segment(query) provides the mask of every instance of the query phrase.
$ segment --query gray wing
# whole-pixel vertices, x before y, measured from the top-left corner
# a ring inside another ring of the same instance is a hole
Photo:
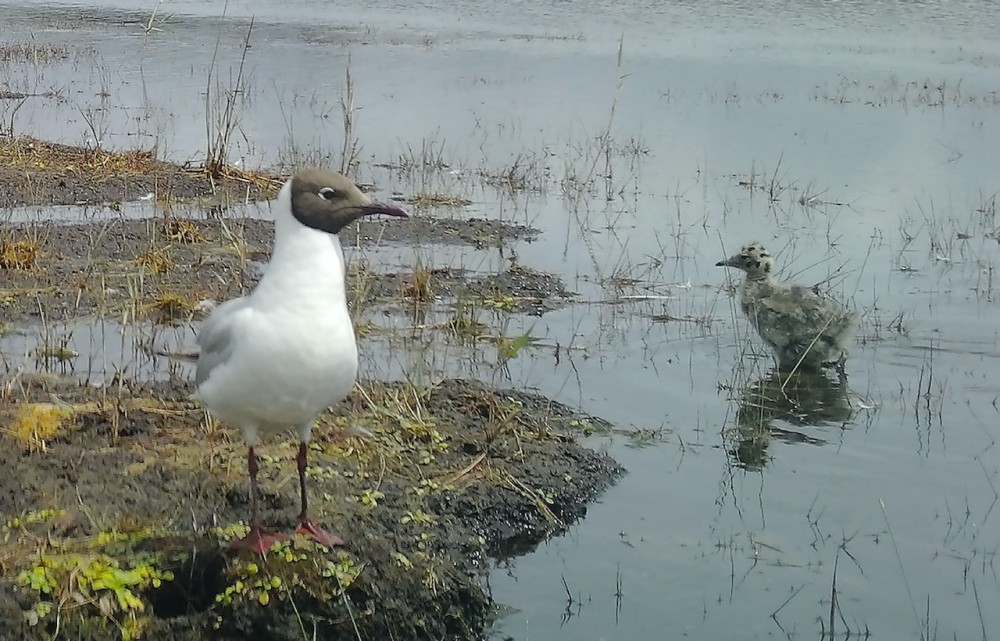
[[[773,314],[783,316],[786,322],[798,327],[809,328],[816,332],[827,326],[838,324],[851,316],[851,312],[838,302],[830,298],[818,295],[809,288],[800,286],[791,286],[787,290],[775,292],[761,300],[762,304]]]
[[[764,339],[778,349],[800,353],[818,340],[823,346],[820,355],[826,350],[835,348],[844,335],[852,331],[857,315],[837,301],[818,295],[807,287],[794,286],[783,290],[775,291],[755,301],[749,313],[755,315],[758,331]]]
[[[197,338],[197,343],[200,350],[197,363],[196,376],[196,387],[200,387],[209,377],[212,371],[230,359],[234,346],[233,330],[243,312],[249,308],[249,298],[243,297],[227,301],[219,307],[203,322]]]

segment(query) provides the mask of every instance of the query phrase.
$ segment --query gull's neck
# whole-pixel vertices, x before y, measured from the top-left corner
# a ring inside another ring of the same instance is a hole
[[[757,284],[769,282],[771,279],[769,272],[760,271],[755,272],[746,272],[746,282],[750,283],[751,282]]]
[[[258,290],[281,292],[287,297],[291,291],[307,291],[314,295],[320,295],[329,300],[345,300],[345,268],[342,250],[337,236],[312,229],[300,223],[291,213],[291,182],[287,181],[282,188],[274,204],[275,230],[273,252],[265,273],[258,286]]]

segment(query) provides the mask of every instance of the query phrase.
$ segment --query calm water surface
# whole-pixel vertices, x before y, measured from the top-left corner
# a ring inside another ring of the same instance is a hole
[[[15,131],[77,144],[98,137],[105,146],[153,146],[175,161],[203,158],[206,116],[233,85],[250,16],[255,17],[232,156],[249,166],[278,166],[298,159],[334,163],[341,145],[339,100],[349,59],[356,87],[355,132],[362,146],[358,176],[387,192],[443,191],[466,194],[474,203],[463,215],[502,218],[544,229],[540,239],[490,253],[428,245],[368,251],[365,260],[402,270],[416,260],[489,272],[517,263],[560,274],[581,302],[543,316],[502,318],[507,335],[529,333],[540,341],[498,370],[494,352],[468,354],[436,337],[372,338],[364,346],[366,376],[476,375],[501,385],[527,387],[642,432],[643,438],[594,438],[631,470],[570,532],[492,574],[493,596],[507,607],[495,635],[520,640],[815,638],[831,628],[831,595],[836,593],[834,631],[887,639],[1000,637],[998,565],[1000,462],[998,295],[1000,158],[1000,31],[994,2],[628,2],[611,10],[597,2],[463,2],[454,11],[429,2],[401,10],[394,3],[371,2],[338,9],[325,2],[247,3],[189,2],[163,2],[158,32],[143,33],[153,2],[0,3],[0,41],[64,44],[89,51],[49,66],[10,66],[4,79],[10,91],[56,92],[61,99],[32,98],[15,117]],[[769,362],[731,302],[729,275],[713,264],[752,238],[776,251],[783,275],[809,285],[826,280],[863,315],[843,386],[827,379],[808,381],[791,415],[753,392],[767,386]],[[83,355],[73,367],[98,378],[112,366],[158,368],[128,349],[117,328],[104,324],[66,329]],[[514,167],[539,188],[511,194],[485,186],[479,176]],[[375,166],[438,155],[448,167],[402,175]],[[31,333],[4,340],[5,357],[30,349]],[[95,363],[85,352],[106,348],[109,331],[124,347]],[[773,428],[772,438],[748,438],[747,416]],[[611,153],[600,153],[605,131]]]

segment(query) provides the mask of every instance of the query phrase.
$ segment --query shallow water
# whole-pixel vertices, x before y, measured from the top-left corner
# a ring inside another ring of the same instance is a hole
[[[166,2],[159,32],[143,34],[151,2],[0,4],[0,39],[93,48],[51,65],[8,68],[10,91],[55,92],[59,98],[32,97],[15,116],[15,131],[76,144],[97,136],[106,146],[153,145],[174,161],[199,160],[205,147],[205,113],[233,83],[250,15],[257,10],[232,154],[248,166],[340,159],[340,96],[349,55],[356,94],[356,135],[362,144],[360,176],[388,192],[450,191],[474,200],[464,215],[494,217],[540,227],[541,237],[484,257],[433,245],[411,248],[425,262],[493,271],[510,261],[560,274],[581,301],[543,316],[498,318],[509,337],[529,333],[540,342],[498,368],[495,350],[448,345],[428,333],[375,334],[362,345],[367,376],[473,374],[504,385],[525,386],[626,426],[653,431],[640,448],[628,438],[594,439],[631,470],[570,532],[492,575],[494,597],[511,608],[497,625],[497,636],[528,640],[793,637],[831,631],[831,594],[837,593],[833,630],[882,638],[991,638],[1000,632],[996,551],[1000,540],[997,394],[1000,354],[994,274],[1000,254],[997,217],[1000,66],[996,11],[989,2],[704,3],[630,3],[607,16],[599,3],[466,3],[454,14],[427,3],[401,14],[391,4],[374,2],[332,16],[324,2],[289,2],[266,10],[231,2],[223,20],[221,3]],[[811,383],[798,417],[772,418],[776,438],[750,444],[738,427],[741,411],[760,402],[748,391],[770,367],[725,287],[734,277],[713,264],[751,238],[766,242],[788,277],[809,285],[826,279],[863,314],[843,391],[832,381]],[[484,185],[479,176],[515,168],[539,189],[511,193]],[[374,165],[427,157],[448,167],[400,175]],[[128,344],[105,366],[166,367],[166,363],[139,361]],[[8,360],[30,349],[8,336],[3,347]],[[90,330],[75,330],[77,352],[95,343]],[[211,96],[204,97],[217,39],[220,43]],[[406,247],[381,259],[397,267],[408,263]],[[600,153],[600,137],[610,131],[610,161]]]

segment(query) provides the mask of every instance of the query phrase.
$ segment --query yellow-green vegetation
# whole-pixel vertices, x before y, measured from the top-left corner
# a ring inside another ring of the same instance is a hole
[[[496,339],[498,357],[503,361],[509,360],[517,357],[522,349],[532,344],[535,340],[528,333],[520,336],[512,337],[503,336]]]
[[[402,296],[411,301],[414,307],[417,307],[425,305],[433,300],[435,295],[433,285],[433,270],[425,266],[421,261],[417,261],[409,281],[405,282],[402,288]]]
[[[376,489],[372,489],[363,491],[358,500],[363,505],[369,508],[373,508],[377,507],[379,501],[385,497],[384,493]]]
[[[167,290],[159,293],[152,301],[149,306],[151,311],[155,314],[158,322],[166,324],[180,320],[186,320],[193,312],[198,301],[193,298],[188,294]]]
[[[243,170],[228,166],[214,168],[211,172],[204,167],[188,168],[156,158],[156,149],[107,150],[100,147],[82,147],[50,142],[25,136],[0,137],[0,167],[10,170],[7,197],[15,204],[49,203],[68,204],[75,201],[68,198],[75,190],[51,186],[60,184],[55,179],[68,183],[89,183],[92,188],[86,199],[93,204],[106,204],[116,211],[124,199],[135,196],[125,184],[129,178],[154,179],[160,187],[157,197],[157,203],[200,200],[208,196],[246,201],[273,197],[283,179],[264,172]]]
[[[108,178],[116,174],[154,174],[161,165],[156,159],[153,150],[135,150],[109,151],[98,148],[82,148],[53,143],[31,138],[16,138],[0,142],[0,164],[9,167],[28,170],[48,170],[69,174],[83,172],[98,178]]]
[[[155,274],[164,274],[173,268],[174,264],[170,256],[169,250],[165,248],[151,248],[136,256],[134,261],[137,266],[143,267],[149,270]]]
[[[412,511],[407,511],[403,518],[399,522],[404,525],[412,523],[425,527],[430,527],[436,525],[438,521],[438,518],[419,509]]]
[[[68,361],[76,358],[79,354],[68,347],[69,341],[69,337],[62,337],[56,342],[47,342],[41,345],[34,350],[34,354],[37,359],[45,360]]]
[[[225,573],[230,583],[215,596],[215,603],[229,607],[241,602],[253,602],[265,607],[274,601],[289,601],[304,594],[326,601],[339,597],[354,582],[364,569],[364,564],[356,565],[346,552],[340,552],[336,559],[329,558],[322,547],[303,537],[296,537],[291,540],[276,542],[264,557],[232,557]],[[214,623],[217,629],[221,623],[220,618]],[[223,539],[229,535],[222,531]]]
[[[30,270],[36,266],[39,258],[39,247],[37,241],[30,239],[11,240],[3,239],[0,243],[0,269],[21,270]]]
[[[56,508],[16,516],[0,526],[0,537],[5,547],[4,573],[33,601],[22,613],[28,626],[54,632],[61,630],[98,630],[101,637],[116,637],[126,641],[141,638],[156,615],[153,610],[157,590],[174,581],[177,571],[196,558],[191,542],[182,535],[145,528],[128,531],[112,529],[85,538],[60,538],[53,533],[67,513]],[[366,567],[344,552],[333,554],[303,536],[275,543],[265,556],[230,554],[219,574],[225,583],[215,593],[210,611],[217,629],[234,608],[266,608],[280,602],[295,608],[295,601],[307,598],[327,603],[341,596],[359,577]],[[239,525],[211,529],[218,550],[247,531],[245,526]],[[208,558],[212,556],[210,547],[197,553]],[[184,593],[190,586],[175,589],[178,594]]]
[[[75,413],[71,406],[48,403],[25,403],[20,405],[8,428],[9,432],[23,449],[30,452],[45,450],[49,441],[70,427]]]
[[[54,631],[74,620],[94,622],[117,631],[123,641],[139,638],[150,620],[148,592],[174,579],[173,571],[166,568],[166,559],[158,553],[141,550],[141,544],[155,535],[149,530],[126,532],[113,530],[102,532],[95,537],[80,539],[60,539],[49,534],[44,538],[33,537],[31,532],[64,516],[61,510],[49,509],[16,517],[3,525],[2,532],[7,550],[16,549],[23,553],[10,562],[20,567],[15,582],[24,592],[33,596],[35,603],[23,612],[29,627],[43,626]]]
[[[205,237],[201,230],[193,221],[184,219],[169,219],[164,224],[164,233],[170,241],[185,244],[192,244],[206,241]]]
[[[483,305],[495,310],[511,312],[515,310],[517,306],[517,299],[509,294],[498,292],[493,292],[483,298]]]

